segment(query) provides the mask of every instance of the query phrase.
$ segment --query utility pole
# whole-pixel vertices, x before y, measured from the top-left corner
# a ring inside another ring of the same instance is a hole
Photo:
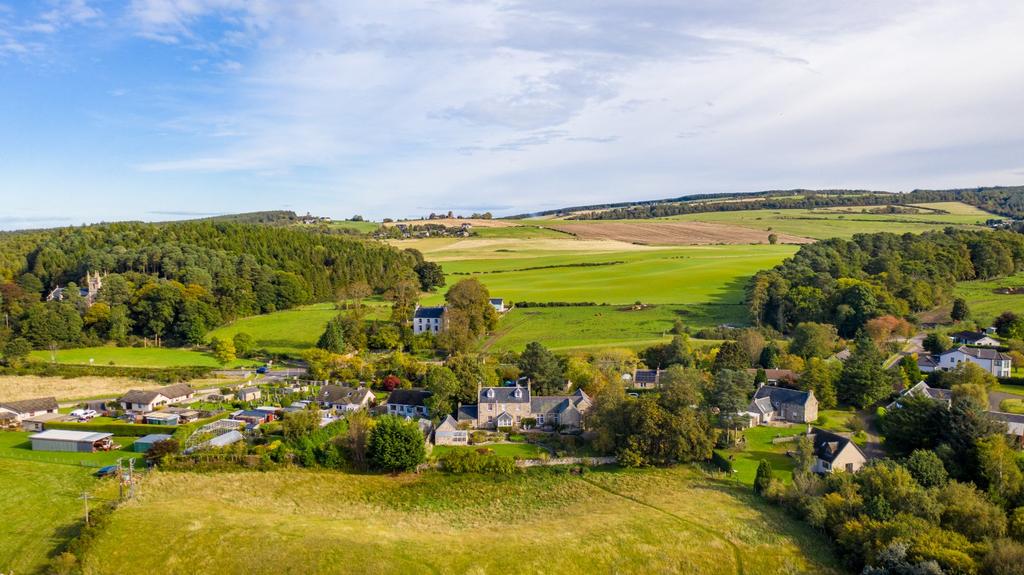
[[[85,512],[85,525],[88,526],[90,525],[89,504],[89,493],[85,490],[80,498],[84,500]]]
[[[129,458],[129,470],[128,474],[129,488],[129,499],[134,498],[135,492],[134,469],[134,458]]]
[[[117,477],[119,489],[119,500],[123,501],[124,497],[124,478],[122,462],[122,458],[117,458]]]

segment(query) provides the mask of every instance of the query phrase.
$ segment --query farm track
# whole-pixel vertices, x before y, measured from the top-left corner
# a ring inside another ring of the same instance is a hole
[[[670,517],[698,531],[706,533],[728,545],[732,551],[737,566],[736,571],[737,575],[745,575],[742,553],[741,549],[723,533],[705,525],[686,518],[660,507],[631,496],[613,490],[590,479],[581,476],[581,480],[612,495],[625,499],[639,505],[652,509]]]

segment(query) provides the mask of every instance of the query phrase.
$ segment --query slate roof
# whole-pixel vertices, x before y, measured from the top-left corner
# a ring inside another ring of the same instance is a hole
[[[41,411],[54,411],[58,409],[58,401],[53,397],[37,398],[24,400],[4,402],[0,403],[0,408],[9,410],[19,414],[30,413]]]
[[[941,401],[947,404],[951,403],[952,395],[952,391],[947,389],[937,388],[931,387],[923,380],[913,386],[903,391],[897,399],[886,406],[887,410],[898,406],[899,400],[906,397],[927,397],[936,401]]]
[[[990,348],[979,348],[973,347],[961,346],[958,348],[945,352],[943,356],[956,351],[975,358],[985,360],[1011,360],[1010,356]]]
[[[260,392],[260,388],[255,386],[251,387],[245,387],[238,390],[236,394],[249,394],[253,393]]]
[[[535,396],[531,398],[531,413],[535,414],[540,413],[548,414],[551,413],[561,413],[567,410],[571,405],[579,409],[580,405],[585,403],[589,404],[590,398],[582,390],[578,390],[570,396]]]
[[[161,394],[154,390],[128,390],[119,400],[119,402],[137,404],[146,404],[150,403],[159,397]]]
[[[919,367],[927,367],[934,368],[938,366],[938,364],[933,356],[924,354],[925,355],[919,355],[917,363]]]
[[[808,401],[811,396],[811,392],[769,385],[762,385],[756,392],[753,399],[770,398],[772,405],[789,404],[803,405]]]
[[[963,342],[969,344],[971,344],[991,336],[983,332],[962,331],[951,334],[951,336],[954,340]]]
[[[321,402],[333,404],[362,404],[367,394],[372,393],[366,388],[354,388],[346,386],[332,385],[327,385],[320,389],[319,398]]]
[[[529,387],[523,387],[518,385],[509,387],[493,387],[481,388],[478,397],[478,403],[531,403],[531,392]],[[515,396],[516,389],[520,391],[519,397]]]
[[[475,422],[477,420],[478,412],[478,407],[475,405],[463,405],[458,407],[457,416],[458,421],[471,421]]]
[[[489,301],[492,305],[499,305],[503,304],[504,300],[503,298],[490,298]]]
[[[390,393],[387,400],[387,404],[398,405],[425,406],[424,401],[433,394],[432,392],[421,389],[396,389]]]
[[[156,391],[168,398],[172,400],[185,397],[194,394],[194,390],[191,386],[185,383],[178,383],[159,388]]]
[[[830,432],[822,430],[814,427],[811,432],[813,436],[813,442],[815,455],[822,460],[831,463],[848,445],[852,445],[865,459],[867,459],[862,450],[849,438]]]
[[[748,408],[748,411],[763,415],[774,412],[770,397],[764,397],[760,398],[757,398],[753,400]]]
[[[420,318],[431,319],[443,317],[446,308],[443,306],[427,306],[425,307],[418,307],[414,313],[414,318]]]

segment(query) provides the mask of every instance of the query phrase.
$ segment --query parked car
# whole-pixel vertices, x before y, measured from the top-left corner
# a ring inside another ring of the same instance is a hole
[[[73,411],[69,414],[71,417],[76,419],[80,421],[88,421],[97,416],[98,414],[95,410],[87,409],[78,409]]]
[[[269,369],[268,367],[264,366],[260,367],[256,370],[257,375],[258,374],[264,374],[268,373]]]
[[[118,469],[118,465],[110,465],[101,468],[93,474],[97,477],[105,477],[116,476]]]

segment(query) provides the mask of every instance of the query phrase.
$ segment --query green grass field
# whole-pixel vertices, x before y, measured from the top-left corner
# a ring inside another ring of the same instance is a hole
[[[329,320],[341,313],[333,303],[320,303],[262,315],[247,317],[213,330],[207,337],[232,338],[236,333],[245,332],[254,337],[258,348],[267,350],[273,353],[296,355],[315,345]],[[373,319],[386,317],[390,309],[385,302],[373,301],[367,304],[370,311],[367,317]]]
[[[126,367],[146,367],[153,368],[195,366],[221,368],[241,367],[259,364],[248,360],[237,360],[223,366],[210,354],[193,350],[173,348],[144,348],[93,347],[62,350],[55,351],[56,363],[90,365],[112,365]],[[49,350],[38,350],[31,353],[31,360],[43,362],[50,362],[54,359]]]
[[[504,315],[494,335],[484,340],[480,348],[494,352],[511,350],[520,351],[531,341],[541,341],[550,348],[562,351],[581,350],[605,347],[624,347],[634,349],[668,341],[672,336],[668,334],[677,318],[694,329],[714,326],[724,323],[746,323],[747,313],[745,306],[739,305],[658,305],[635,311],[628,306],[564,307],[543,307],[514,309]]]
[[[921,206],[942,209],[951,213],[941,214],[930,212],[914,214],[874,214],[861,212],[872,208],[851,207],[847,208],[827,208],[812,210],[752,210],[728,212],[715,212],[674,216],[665,220],[729,223],[759,230],[769,230],[818,239],[837,237],[847,238],[857,233],[891,232],[896,233],[919,233],[932,230],[940,230],[947,225],[968,226],[982,224],[994,215],[968,205],[957,202],[930,203]]]
[[[136,572],[185,573],[513,573],[683,573],[701,575],[747,573],[770,574],[824,574],[840,572],[824,538],[744,491],[706,478],[688,467],[670,469],[592,471],[581,477],[562,470],[540,469],[505,477],[426,473],[393,477],[295,471],[262,473],[208,474],[156,473],[147,478],[140,497],[119,509],[84,560],[85,574]],[[161,545],[125,545],[141,532]]]
[[[1004,311],[1008,310],[1020,314],[1024,314],[1024,294],[996,294],[993,290],[997,288],[1012,287],[1024,288],[1024,273],[1019,273],[1011,277],[995,280],[985,280],[962,282],[956,285],[955,294],[967,301],[973,319],[984,326],[991,325],[992,320]]]
[[[137,458],[143,455],[129,450],[136,437],[113,437],[114,443],[120,445],[121,449],[107,452],[87,453],[53,452],[33,451],[29,440],[30,432],[0,432],[0,465],[4,464],[11,459],[16,459],[44,463],[82,466],[95,468],[113,464],[120,458]]]
[[[452,452],[470,450],[475,450],[483,448],[489,449],[496,455],[513,457],[525,459],[536,459],[548,452],[536,445],[528,443],[507,443],[505,444],[494,444],[475,446],[436,446],[432,451],[432,456],[436,458]]]
[[[507,241],[464,240],[441,245],[423,244],[425,256],[444,265],[448,285],[466,277],[477,276],[489,289],[492,295],[515,301],[552,301],[624,304],[636,302],[670,304],[715,303],[740,304],[745,280],[758,270],[772,267],[797,251],[795,246],[703,246],[663,248],[647,248],[614,242],[585,242],[574,240]],[[440,302],[443,296],[441,292],[425,299],[426,304]],[[579,248],[593,245],[594,249]]]
[[[79,498],[84,491],[91,490],[98,481],[91,476],[93,469],[71,465],[59,465],[2,458],[0,462],[0,513],[3,519],[0,523],[0,573],[33,573],[41,571],[48,562],[50,554],[76,531],[83,516],[84,502]]]
[[[736,480],[745,485],[752,485],[756,474],[756,470],[761,460],[766,458],[772,466],[774,477],[786,483],[792,482],[793,459],[786,455],[787,451],[794,449],[796,443],[786,443],[772,444],[772,438],[800,435],[806,431],[805,426],[777,427],[756,426],[744,431],[745,445],[731,449],[718,450],[721,454],[732,461]]]

